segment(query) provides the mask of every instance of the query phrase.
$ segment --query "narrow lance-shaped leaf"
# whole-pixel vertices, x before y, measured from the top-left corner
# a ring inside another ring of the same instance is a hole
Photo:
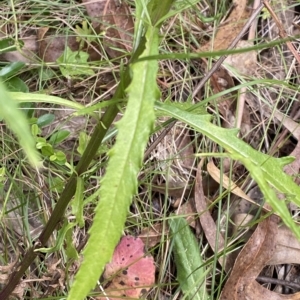
[[[234,159],[239,160],[243,163],[259,186],[267,200],[276,213],[278,213],[284,222],[294,233],[300,240],[300,234],[298,226],[294,222],[290,214],[284,201],[278,199],[273,188],[286,195],[293,202],[300,206],[300,187],[296,185],[292,178],[283,172],[282,167],[294,160],[291,157],[275,158],[257,151],[238,138],[236,129],[225,129],[210,123],[211,116],[207,115],[198,116],[189,112],[184,111],[172,106],[160,103],[156,103],[156,108],[177,119],[188,124],[198,131],[202,133],[226,149],[228,155]]]
[[[127,109],[122,120],[117,123],[117,127],[119,131],[115,145],[109,153],[110,158],[106,173],[101,183],[100,194],[100,200],[96,210],[93,224],[89,232],[90,236],[86,249],[84,251],[84,260],[76,276],[68,298],[70,300],[83,299],[95,285],[104,269],[106,263],[110,261],[115,247],[119,241],[126,219],[127,214],[132,198],[137,188],[137,175],[141,166],[143,154],[155,119],[154,110],[154,103],[159,95],[156,79],[159,64],[155,61],[144,61],[132,65],[132,81],[127,90],[129,96]],[[146,36],[147,41],[145,50],[141,56],[146,56],[158,53],[158,32],[156,28],[149,27]]]
[[[174,241],[173,249],[177,271],[177,276],[181,289],[184,294],[184,299],[203,300],[208,299],[208,297],[206,289],[205,278],[207,271],[202,267],[203,263],[196,240],[187,222],[184,218],[171,218],[169,222],[173,243]]]
[[[26,154],[31,164],[35,166],[39,166],[39,157],[37,152],[35,148],[35,143],[30,131],[29,125],[24,114],[19,110],[15,101],[11,98],[9,93],[5,89],[2,83],[0,81],[0,118],[4,119],[8,126],[17,137],[21,146]]]

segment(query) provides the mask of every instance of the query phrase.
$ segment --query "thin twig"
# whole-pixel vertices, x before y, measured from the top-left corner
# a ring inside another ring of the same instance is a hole
[[[263,4],[269,12],[274,20],[278,28],[279,32],[279,36],[284,39],[288,38],[289,37],[282,24],[275,13],[267,0],[263,0]],[[289,49],[292,53],[299,64],[300,62],[300,57],[297,51],[294,46],[290,41],[286,41],[286,44]]]
[[[237,101],[237,112],[236,127],[240,129],[241,127],[242,120],[244,113],[245,102],[246,98],[246,94],[247,90],[246,87],[242,87],[240,92],[239,95],[239,97]],[[255,36],[256,29],[257,23],[257,18],[255,18],[252,23],[249,29],[248,40],[254,40]],[[255,0],[253,6],[253,15],[259,7],[260,5],[260,0]]]
[[[299,291],[300,289],[300,285],[297,283],[284,280],[273,278],[263,276],[259,276],[255,279],[258,281],[264,283],[276,284],[277,285],[287,286],[291,288],[296,291]]]
[[[246,23],[241,31],[233,41],[227,49],[227,50],[231,50],[232,49],[236,46],[238,42],[245,34],[249,28],[252,23],[256,18],[259,14],[262,8],[263,8],[263,4],[260,4],[259,6],[253,13]],[[226,59],[227,55],[223,55],[225,56],[220,57],[214,65],[199,83],[195,88],[192,95],[193,98],[196,97],[201,88],[202,88],[212,75],[221,65],[224,61]]]

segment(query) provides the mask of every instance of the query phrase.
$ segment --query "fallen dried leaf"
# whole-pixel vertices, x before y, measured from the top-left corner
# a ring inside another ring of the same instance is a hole
[[[253,200],[244,193],[242,189],[241,189],[236,185],[234,181],[230,180],[226,174],[222,174],[222,183],[221,181],[221,177],[220,172],[221,172],[214,164],[212,160],[208,162],[207,166],[207,170],[211,177],[216,181],[220,183],[223,187],[239,197],[244,199],[253,204],[257,206],[260,204]],[[265,207],[266,212],[267,211],[271,211],[270,210]]]
[[[259,223],[254,233],[239,254],[230,276],[227,281],[221,294],[220,300],[244,300],[271,299],[273,298],[266,298],[264,294],[257,295],[255,290],[253,289],[253,285],[257,276],[273,255],[276,247],[277,223],[277,217],[272,216]],[[264,288],[264,290],[268,290]]]
[[[40,37],[38,41],[39,47],[39,55],[41,59],[45,62],[56,62],[57,59],[62,55],[64,51],[67,46],[73,51],[77,51],[79,48],[79,44],[76,40],[76,36],[65,37],[67,36],[52,36],[50,35],[46,37],[45,36],[47,29],[42,28],[39,34]]]
[[[206,202],[202,184],[201,167],[201,161],[197,169],[196,181],[195,188],[195,205],[196,209],[199,214],[200,221],[201,225],[209,244],[213,251],[218,251],[225,247],[225,242],[221,234],[217,232],[217,227],[208,209],[208,206]],[[220,257],[218,261],[227,273],[229,271],[233,264],[230,258],[226,261],[225,257]]]
[[[23,48],[18,51],[13,51],[2,54],[0,56],[1,59],[11,62],[15,62],[17,61],[27,63],[32,63],[37,62],[38,58],[37,54],[38,50],[37,40],[35,36],[30,36],[22,38],[22,39],[24,43]]]
[[[141,230],[141,232],[138,237],[141,239],[148,248],[151,248],[157,245],[161,241],[162,235],[168,234],[169,233],[169,229],[167,224],[159,223],[157,223],[150,227],[146,227]]]
[[[189,225],[190,226],[196,229],[196,233],[197,235],[201,233],[200,232],[199,223],[196,223],[196,213],[197,213],[193,203],[191,202],[194,202],[193,198],[191,198],[177,209],[177,214],[182,216],[185,217],[186,220]]]
[[[245,23],[250,14],[250,13],[247,9],[247,0],[233,0],[233,8],[231,12],[224,25],[220,26],[213,40],[209,42],[199,49],[202,51],[208,51],[212,49],[216,51],[219,50],[227,49],[228,47],[234,39],[239,34]]]
[[[9,264],[5,266],[0,266],[0,284],[6,284],[9,279],[10,274],[15,268],[18,263],[18,259],[16,259],[16,261]],[[23,279],[15,288],[13,292],[12,291],[11,296],[15,297],[18,299],[23,299],[24,295],[26,289],[28,289],[28,285]]]
[[[155,266],[153,257],[149,256],[145,257],[144,248],[144,244],[140,238],[136,238],[132,236],[126,236],[121,239],[114,252],[112,260],[107,266],[103,275],[105,279],[112,280],[105,292],[110,298],[104,297],[97,298],[98,300],[111,299],[109,300],[119,299],[120,296],[131,297],[129,298],[137,299],[148,291],[155,281]]]
[[[112,0],[102,0],[96,2],[88,0],[81,1],[85,4],[88,15],[91,17],[93,26],[96,32],[96,33],[105,32],[104,43],[104,47],[108,54],[113,58],[118,57],[125,52],[129,52],[132,50],[132,46],[134,25],[133,19],[129,9],[125,2],[120,2]]]
[[[268,262],[268,265],[287,264],[300,264],[300,243],[299,241],[291,231],[290,229],[285,226],[281,226],[280,228],[279,226],[278,233],[276,239],[277,246],[273,256],[272,257]]]
[[[230,55],[225,59],[224,63],[229,65],[236,69],[240,74],[250,76],[255,74],[257,67],[257,52],[253,50],[247,52],[231,55]],[[240,49],[249,47],[253,46],[253,42],[240,40],[237,45],[235,49]]]

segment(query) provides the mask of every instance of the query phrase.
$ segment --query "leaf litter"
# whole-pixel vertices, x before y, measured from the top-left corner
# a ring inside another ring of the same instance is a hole
[[[109,284],[105,289],[105,297],[99,297],[96,299],[101,300],[108,299],[113,300],[118,299],[123,296],[133,299],[139,299],[141,296],[146,294],[155,281],[155,266],[153,256],[145,256],[144,244],[141,239],[131,236],[123,236],[121,239],[114,252],[111,262],[107,264],[103,275],[104,279],[109,280]]]

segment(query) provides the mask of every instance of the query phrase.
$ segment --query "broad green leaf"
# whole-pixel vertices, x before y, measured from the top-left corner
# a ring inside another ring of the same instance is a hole
[[[31,132],[34,137],[36,137],[41,134],[42,130],[39,128],[37,124],[33,124],[31,127]]]
[[[67,78],[76,78],[85,75],[90,76],[94,75],[94,72],[90,67],[87,61],[89,57],[89,54],[85,52],[81,51],[74,51],[74,52],[68,47],[67,46],[65,50],[62,54],[57,60],[57,62],[59,65],[60,70],[63,76]]]
[[[159,28],[164,20],[164,17],[169,13],[170,9],[172,6],[176,1],[172,0],[163,0],[165,1],[157,0],[153,0],[148,3],[148,9],[150,16],[152,25],[156,27],[157,28]]]
[[[0,70],[0,77],[5,78],[13,76],[17,74],[19,70],[23,68],[26,64],[23,62],[13,62],[4,67]]]
[[[82,131],[79,133],[79,137],[77,150],[80,155],[82,155],[83,154],[90,139],[90,137],[83,131]]]
[[[60,130],[51,135],[50,140],[49,138],[49,142],[53,145],[56,145],[60,143],[66,139],[70,134],[70,131],[66,130]]]
[[[15,39],[11,38],[3,38],[5,39],[0,39],[0,54],[2,54],[8,52],[15,51],[23,47],[24,46],[24,42],[20,40],[16,41]],[[19,44],[16,44],[17,43]]]
[[[283,200],[279,200],[273,188],[282,193],[284,193],[288,201],[292,201],[300,207],[300,187],[296,185],[292,178],[283,172],[282,168],[293,160],[291,157],[279,158],[275,158],[257,151],[237,137],[238,130],[234,129],[225,129],[210,123],[211,115],[204,115],[200,116],[189,112],[183,111],[175,107],[156,102],[156,108],[177,119],[188,124],[196,130],[207,136],[212,140],[226,149],[228,155],[234,159],[241,161],[249,171],[254,180],[256,181],[263,193],[266,199],[276,213],[278,213],[284,222],[294,233],[300,240],[300,232],[298,226],[296,226],[288,211],[286,204]]]
[[[0,118],[3,118],[8,126],[17,137],[21,146],[26,154],[30,162],[34,166],[39,166],[39,157],[35,147],[35,142],[33,137],[31,134],[30,128],[25,116],[22,111],[18,109],[16,102],[11,99],[10,94],[6,92],[5,88],[0,81]]]
[[[55,120],[55,115],[53,114],[48,113],[48,114],[41,115],[37,120],[37,125],[41,128],[50,124]]]
[[[5,84],[9,92],[20,92],[27,93],[29,92],[29,88],[28,87],[24,81],[18,77],[14,77],[10,79],[5,81]]]
[[[203,300],[208,299],[206,288],[205,278],[207,271],[202,266],[204,263],[201,257],[199,247],[194,235],[191,231],[187,222],[184,218],[177,218],[173,218],[169,219],[169,224],[172,236],[174,257],[177,270],[177,277],[182,291],[184,295],[184,299]]]
[[[57,151],[53,154],[55,155],[50,156],[50,160],[52,160],[56,162],[57,164],[61,165],[65,165],[67,161],[65,153],[61,151]]]
[[[76,300],[83,299],[95,285],[104,269],[106,263],[110,261],[115,247],[119,241],[125,223],[128,210],[134,195],[137,189],[137,176],[142,163],[143,154],[155,119],[154,110],[154,101],[159,98],[159,93],[156,81],[158,67],[158,63],[154,61],[141,63],[136,63],[131,66],[132,72],[132,80],[127,90],[128,96],[128,105],[123,118],[116,125],[119,131],[117,137],[115,146],[109,152],[110,158],[106,172],[101,183],[99,202],[96,208],[96,214],[90,232],[90,237],[84,252],[84,259],[75,279],[74,283],[69,294],[68,299]],[[158,52],[158,29],[149,27],[146,36],[146,47],[141,56],[147,56]]]

